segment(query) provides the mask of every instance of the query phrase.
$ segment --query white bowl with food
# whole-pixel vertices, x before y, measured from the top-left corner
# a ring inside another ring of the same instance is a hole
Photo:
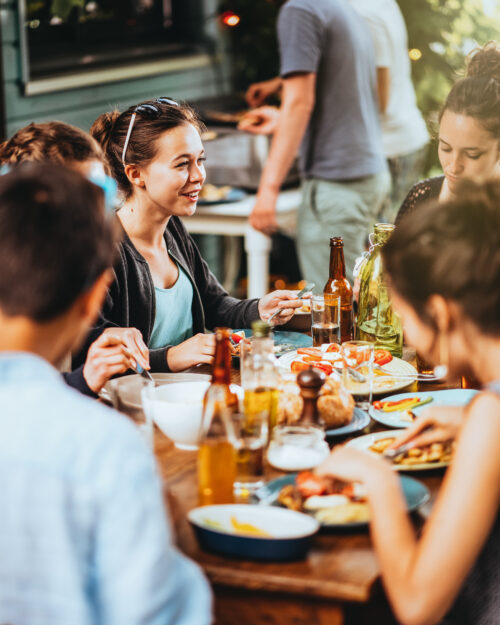
[[[203,411],[203,400],[210,383],[209,381],[198,381],[194,382],[180,382],[157,387],[149,386],[142,390],[142,401],[144,410],[157,425],[165,435],[173,441],[176,447],[182,449],[193,450],[198,447]]]

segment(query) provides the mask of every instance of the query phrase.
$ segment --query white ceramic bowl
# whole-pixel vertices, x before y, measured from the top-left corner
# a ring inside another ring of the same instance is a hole
[[[147,387],[142,390],[142,400],[144,409],[165,435],[169,437],[179,449],[196,449],[198,445],[203,409],[203,398],[210,384],[209,380],[196,382],[180,382],[157,387]]]

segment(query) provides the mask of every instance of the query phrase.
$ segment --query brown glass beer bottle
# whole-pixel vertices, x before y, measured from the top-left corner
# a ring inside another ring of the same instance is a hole
[[[340,298],[340,328],[341,342],[352,340],[354,335],[353,298],[353,292],[352,287],[346,277],[343,243],[343,237],[334,237],[330,239],[330,254],[329,277],[324,289],[325,306],[332,305],[336,305],[337,298]]]

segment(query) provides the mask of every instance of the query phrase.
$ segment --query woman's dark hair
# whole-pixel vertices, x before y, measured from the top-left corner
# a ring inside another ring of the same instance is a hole
[[[203,131],[203,126],[197,115],[191,107],[185,103],[169,103],[165,97],[162,101],[152,100],[143,103],[148,114],[142,113],[139,106],[132,106],[122,113],[117,110],[101,114],[91,126],[90,133],[99,143],[104,151],[113,176],[117,182],[120,190],[126,199],[132,194],[132,186],[125,173],[122,158],[123,149],[133,113],[137,111],[136,117],[126,150],[126,162],[144,166],[149,164],[156,156],[158,151],[157,141],[163,133],[186,124],[191,124],[197,128],[199,132]],[[159,114],[153,114],[156,108]]]
[[[500,46],[495,42],[490,42],[482,48],[477,49],[471,53],[467,64],[466,77],[460,80],[452,87],[441,112],[441,116],[448,110],[454,113],[472,117],[476,120],[489,132],[496,138],[500,140]]]
[[[45,123],[32,123],[16,132],[12,137],[0,145],[0,163],[16,164],[27,161],[50,161],[54,163],[71,166],[74,162],[78,163],[90,160],[97,160],[105,163],[105,158],[100,146],[91,136],[80,129],[60,121],[53,121]]]
[[[435,293],[457,303],[466,315],[471,320],[485,333],[498,336],[500,332],[500,183],[494,181],[479,185],[469,182],[463,184],[458,199],[439,203],[433,202],[424,205],[417,211],[405,214],[382,250],[383,260],[390,282],[397,293],[410,304],[424,322],[435,328],[435,324],[426,311],[429,298]]]
[[[68,310],[78,297],[92,286],[97,279],[113,262],[116,245],[114,222],[105,216],[103,190],[78,173],[52,163],[22,163],[0,178],[0,308],[8,316],[25,316],[37,322],[49,321]]]

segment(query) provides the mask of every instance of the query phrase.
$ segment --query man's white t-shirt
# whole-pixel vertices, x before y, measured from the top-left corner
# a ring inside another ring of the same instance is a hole
[[[388,104],[385,113],[380,114],[385,154],[389,158],[411,153],[423,147],[428,141],[429,137],[425,123],[416,103],[416,97],[411,78],[411,69],[409,56],[406,25],[396,0],[349,0],[350,4],[365,20],[370,30],[375,50],[377,68],[388,67],[390,77],[390,88]]]

